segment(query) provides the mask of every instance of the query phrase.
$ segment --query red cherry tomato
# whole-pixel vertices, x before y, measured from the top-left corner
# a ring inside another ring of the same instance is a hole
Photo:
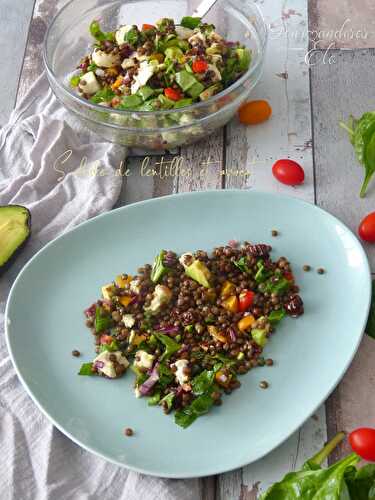
[[[164,90],[164,93],[167,98],[174,101],[178,101],[180,100],[182,96],[180,91],[176,89],[169,87]]]
[[[294,275],[290,272],[284,272],[283,274],[286,280],[287,279],[289,281],[294,282]]]
[[[374,243],[375,241],[375,212],[371,212],[373,213],[368,214],[361,222],[358,229],[358,233],[361,239],[367,242]]]
[[[239,311],[243,312],[247,310],[252,304],[254,299],[255,293],[251,291],[247,290],[245,290],[240,293],[239,298]]]
[[[109,335],[105,334],[102,334],[100,337],[100,343],[103,344],[111,344],[112,340],[113,342],[113,337]]]
[[[205,61],[201,59],[197,59],[199,60],[195,60],[192,65],[192,69],[194,73],[204,73],[207,71],[208,67],[208,63]]]
[[[148,23],[142,25],[142,31],[145,31],[150,30],[155,28],[155,26],[150,24],[146,24]]]
[[[298,185],[304,183],[304,171],[302,167],[296,162],[292,160],[286,159],[281,159],[276,161],[272,168],[272,172],[275,178],[280,182],[287,185]]]
[[[375,462],[375,429],[371,428],[360,428],[355,430],[349,434],[349,442],[354,452],[358,454],[362,458],[365,460]]]

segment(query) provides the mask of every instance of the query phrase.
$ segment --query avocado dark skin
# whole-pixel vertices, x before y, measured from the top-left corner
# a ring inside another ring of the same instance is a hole
[[[31,232],[31,215],[29,211],[26,207],[18,205],[6,205],[4,206],[0,206],[0,275],[7,270],[26,243],[30,236]]]

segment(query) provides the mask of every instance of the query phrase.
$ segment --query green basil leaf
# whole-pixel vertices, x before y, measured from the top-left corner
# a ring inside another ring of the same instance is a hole
[[[112,317],[104,312],[102,308],[100,307],[96,307],[95,316],[95,329],[96,333],[99,333],[110,328],[112,326],[113,322]]]
[[[140,37],[140,34],[137,28],[138,27],[133,27],[133,28],[126,32],[125,36],[124,37],[124,43],[127,43],[133,46],[135,46],[137,43]]]
[[[194,395],[200,395],[208,391],[212,386],[214,382],[215,372],[214,370],[203,370],[202,372],[193,378],[191,383]]]
[[[189,412],[186,408],[182,410],[176,411],[175,416],[175,423],[183,428],[186,428],[190,426],[196,419],[198,417],[197,414]]]
[[[246,261],[245,257],[241,257],[238,261],[233,261],[233,264],[239,269],[243,272],[250,274],[251,272],[247,264],[247,259]]]
[[[148,399],[148,405],[150,406],[154,406],[158,404],[160,400],[161,396],[160,392],[158,390],[155,394]]]

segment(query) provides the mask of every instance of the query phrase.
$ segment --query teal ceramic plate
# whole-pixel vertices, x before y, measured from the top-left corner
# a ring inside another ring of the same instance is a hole
[[[267,454],[295,431],[327,397],[348,368],[361,339],[369,309],[371,283],[368,263],[362,247],[350,231],[338,220],[312,205],[291,198],[269,193],[238,191],[215,191],[171,196],[134,204],[95,218],[49,244],[30,261],[18,277],[10,294],[6,314],[8,347],[19,376],[34,401],[58,428],[79,445],[119,465],[149,474],[168,477],[185,477],[202,476],[223,472],[252,462]],[[92,338],[84,323],[83,310],[99,296],[101,287],[121,272],[134,272],[139,265],[151,261],[161,248],[170,248],[180,252],[224,244],[231,239],[270,243],[274,247],[273,256],[285,255],[291,260],[305,305],[305,314],[299,320],[285,319],[266,349],[266,355],[275,359],[275,366],[256,369],[241,378],[242,387],[186,430],[175,425],[172,417],[134,397],[132,387],[133,375],[130,371],[124,378],[112,381],[103,379],[77,376],[80,364],[93,358]],[[305,263],[328,270],[324,275],[302,272]],[[124,427],[134,428],[135,436],[129,439],[123,436]],[[258,383],[265,379],[271,383],[268,390],[259,390]],[[72,348],[84,353],[80,359],[71,357]],[[281,235],[272,239],[270,231],[275,228]]]

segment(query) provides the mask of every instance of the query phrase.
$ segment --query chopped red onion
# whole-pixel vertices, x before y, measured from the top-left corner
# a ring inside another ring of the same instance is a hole
[[[94,303],[88,308],[84,310],[84,314],[89,318],[90,317],[95,316],[96,308],[97,307],[96,303]]]
[[[94,364],[94,368],[97,369],[102,369],[104,366],[104,362],[102,361],[96,361]]]
[[[149,378],[139,387],[139,391],[142,396],[146,396],[149,395],[152,389],[159,379],[159,374],[158,369],[159,363],[156,363],[151,373]]]
[[[159,325],[158,325],[154,327],[154,329],[155,331],[168,334],[177,334],[179,331],[179,327],[177,326],[172,325],[168,325],[164,327],[162,327]]]
[[[228,330],[229,336],[231,341],[234,342],[237,340],[237,336],[235,331],[231,326]]]
[[[229,239],[228,245],[233,248],[236,248],[238,246],[239,242],[237,240],[231,239],[230,241]]]

